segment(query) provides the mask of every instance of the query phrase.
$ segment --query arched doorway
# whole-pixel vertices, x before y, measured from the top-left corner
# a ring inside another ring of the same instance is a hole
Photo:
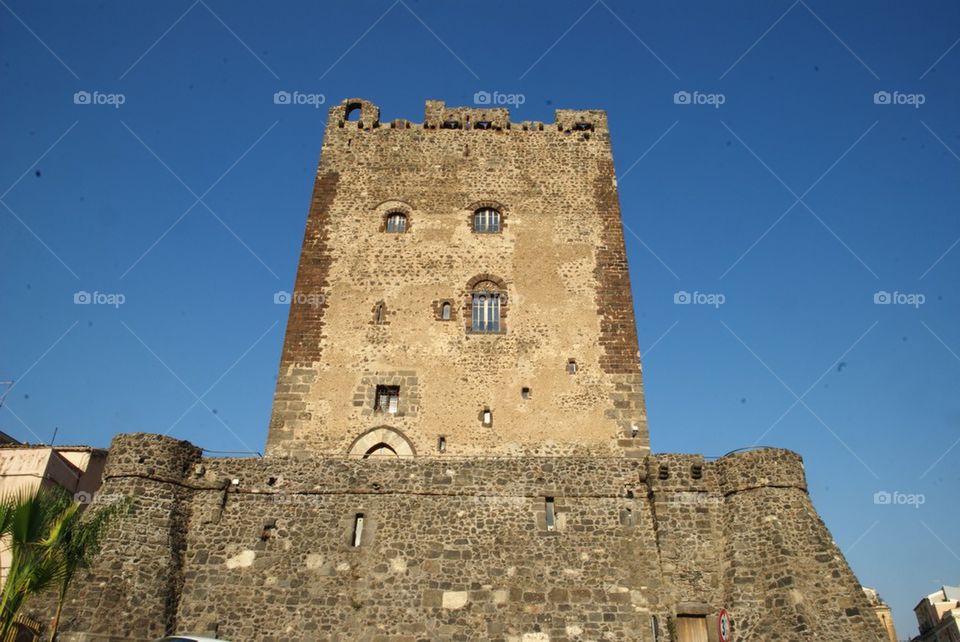
[[[370,430],[362,434],[352,444],[347,454],[376,459],[399,457],[412,457],[416,455],[412,445],[404,435],[395,429],[386,426],[382,426]]]

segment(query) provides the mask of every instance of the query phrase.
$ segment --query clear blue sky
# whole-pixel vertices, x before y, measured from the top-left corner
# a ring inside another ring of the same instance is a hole
[[[0,227],[0,379],[17,379],[0,414],[0,428],[23,440],[77,443],[105,446],[118,431],[166,432],[214,450],[262,450],[287,311],[273,302],[274,291],[291,289],[328,104],[357,95],[379,103],[383,117],[421,121],[425,98],[470,105],[477,90],[524,95],[512,118],[551,121],[554,108],[604,108],[609,112],[632,275],[654,450],[719,454],[756,443],[795,449],[805,457],[812,498],[860,579],[891,602],[903,637],[916,630],[910,607],[942,583],[960,583],[960,519],[956,510],[960,448],[960,292],[960,157],[960,6],[953,2],[732,2],[485,2],[477,8],[420,0],[265,5],[245,1],[51,3],[3,0],[0,10]],[[276,105],[276,91],[324,94],[327,105]],[[122,306],[73,304],[77,291],[124,295]],[[875,492],[923,495],[923,505],[875,504]],[[674,304],[678,291],[723,296],[723,305]],[[899,303],[874,304],[877,291],[900,292]],[[90,104],[74,104],[77,91],[96,92]],[[695,104],[676,104],[674,94],[684,90]]]

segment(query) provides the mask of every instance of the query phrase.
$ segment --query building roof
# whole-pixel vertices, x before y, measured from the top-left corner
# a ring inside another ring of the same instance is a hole
[[[57,445],[22,443],[15,440],[12,442],[3,442],[1,435],[0,437],[0,449],[53,449],[57,451],[68,452],[78,452],[107,453],[108,449],[95,447],[84,445]],[[0,431],[0,435],[4,434]]]

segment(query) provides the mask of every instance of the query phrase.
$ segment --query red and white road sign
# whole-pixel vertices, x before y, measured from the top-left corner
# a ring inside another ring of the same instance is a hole
[[[718,636],[719,642],[731,642],[732,639],[731,624],[729,613],[725,609],[721,609],[718,618]]]

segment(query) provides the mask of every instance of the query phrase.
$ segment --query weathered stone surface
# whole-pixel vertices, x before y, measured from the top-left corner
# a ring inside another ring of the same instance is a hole
[[[606,115],[601,111],[557,110],[556,123],[534,127],[510,122],[506,109],[449,108],[439,101],[428,101],[424,123],[381,123],[377,106],[357,98],[330,110],[293,296],[267,446],[269,454],[346,454],[359,435],[386,424],[403,434],[416,454],[435,452],[441,434],[450,455],[621,453],[625,450],[646,454],[649,447],[633,307]],[[471,333],[472,287],[489,281],[503,296],[501,332],[491,335]],[[400,409],[395,415],[375,412],[373,394],[377,385],[400,385]],[[504,223],[498,233],[474,233],[472,215],[480,207],[497,207]],[[385,233],[384,220],[392,212],[407,216],[406,233]],[[479,418],[484,408],[493,411],[493,426],[484,426]],[[363,114],[358,122],[344,118],[353,105]],[[442,303],[451,303],[450,320],[442,319]],[[576,375],[566,372],[569,359],[577,361]],[[443,129],[447,121],[458,123],[458,129]]]
[[[66,630],[130,640],[169,629],[214,632],[229,640],[438,640],[581,639],[652,640],[652,617],[656,616],[665,641],[668,620],[678,613],[715,615],[722,606],[732,612],[738,640],[883,640],[856,580],[809,501],[800,457],[786,450],[758,450],[709,461],[694,455],[659,455],[642,458],[557,457],[361,459],[346,457],[239,459],[204,459],[184,442],[135,433],[115,438],[98,502],[119,494],[134,494],[137,504],[66,608]],[[545,497],[553,497],[564,527],[548,531],[542,517]],[[179,477],[151,475],[146,468],[159,459],[177,463],[164,470],[183,470]],[[360,547],[352,546],[356,514],[365,515]]]
[[[63,641],[142,641],[175,631],[204,633],[240,642],[302,640],[413,642],[432,640],[527,642],[582,640],[667,641],[679,615],[705,617],[712,631],[720,608],[731,612],[736,641],[882,641],[885,636],[852,572],[810,503],[800,456],[785,450],[762,449],[709,461],[698,455],[650,454],[628,274],[605,113],[558,109],[555,123],[511,123],[506,109],[451,108],[429,100],[423,124],[380,122],[377,106],[355,99],[331,109],[293,297],[265,459],[204,459],[193,445],[158,435],[122,434],[113,441],[98,502],[131,495],[135,503],[65,606]],[[502,332],[488,337],[470,333],[470,288],[483,282],[505,296]],[[499,234],[474,234],[469,224],[474,207],[499,206],[505,222]],[[395,414],[375,411],[377,385],[401,387]],[[408,215],[406,234],[385,234],[385,216],[394,211]],[[492,425],[481,426],[485,408],[494,411]],[[42,617],[53,605],[37,603]]]

